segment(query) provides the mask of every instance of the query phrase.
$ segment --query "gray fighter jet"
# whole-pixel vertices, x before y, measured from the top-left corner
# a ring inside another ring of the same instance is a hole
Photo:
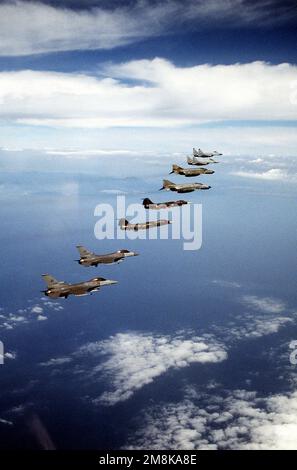
[[[147,209],[154,209],[158,210],[162,209],[166,209],[174,207],[182,206],[183,205],[188,204],[188,202],[184,200],[171,201],[158,203],[153,203],[149,198],[145,198],[144,200],[143,198],[143,206]]]
[[[62,297],[66,298],[70,295],[81,296],[86,295],[92,292],[95,292],[99,290],[101,286],[115,284],[118,282],[113,280],[108,280],[104,278],[100,277],[92,279],[88,281],[83,282],[74,284],[69,284],[62,281],[58,281],[52,276],[48,274],[41,275],[47,285],[47,289],[42,292],[47,296],[53,298],[57,298]]]
[[[207,158],[215,156],[220,156],[223,154],[216,151],[210,152],[206,152],[199,148],[197,151],[194,147],[193,149],[193,156],[195,156],[203,158]]]
[[[171,174],[173,173],[186,176],[187,177],[193,177],[205,174],[213,174],[214,172],[214,170],[204,169],[206,168],[189,169],[183,168],[175,164],[172,165],[172,171],[169,173]]]
[[[134,252],[125,249],[116,251],[116,252],[100,255],[92,252],[88,250],[84,247],[79,245],[77,248],[80,254],[80,259],[76,261],[80,264],[87,267],[92,266],[98,267],[98,264],[107,264],[118,263],[124,260],[126,257],[137,256],[138,254]]]
[[[194,156],[193,157],[187,156],[187,163],[190,165],[200,166],[204,166],[208,165],[212,163],[219,163],[211,158],[204,158],[200,159]]]
[[[192,192],[196,190],[206,190],[211,188],[211,186],[204,184],[196,182],[193,183],[179,184],[174,183],[168,180],[163,180],[163,186],[160,190],[175,191],[179,193],[183,193]]]
[[[139,223],[133,224],[131,223],[127,220],[123,218],[119,220],[119,225],[122,230],[132,230],[136,231],[140,230],[144,230],[148,229],[165,225],[171,224],[171,221],[164,219],[160,219],[156,221],[150,221],[143,223]]]

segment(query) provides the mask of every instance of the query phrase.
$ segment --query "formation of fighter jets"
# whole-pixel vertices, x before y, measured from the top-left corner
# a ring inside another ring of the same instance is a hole
[[[46,296],[53,298],[66,298],[70,295],[80,296],[90,294],[99,290],[102,286],[116,284],[117,281],[106,279],[102,277],[98,277],[82,282],[72,284],[57,280],[52,276],[48,274],[41,275],[47,286],[47,289],[42,291]],[[113,264],[121,262],[128,257],[138,256],[138,253],[124,249],[119,250],[115,252],[106,254],[97,254],[87,250],[83,245],[78,245],[77,248],[80,255],[80,259],[76,260],[80,265],[87,267],[96,267],[100,264]],[[180,193],[185,193],[192,192],[196,190],[207,190],[212,187],[201,182],[179,183],[175,183],[168,180],[164,179],[162,188],[160,190],[174,191]],[[200,149],[193,148],[192,156],[187,156],[187,164],[202,167],[214,163],[218,163],[211,157],[223,155],[217,151],[209,152],[205,152]],[[139,231],[171,224],[171,221],[166,219],[160,219],[156,221],[149,221],[142,223],[131,223],[127,220],[123,218],[119,220],[119,225],[122,230],[128,230]],[[143,198],[143,206],[148,210],[152,210],[169,209],[175,207],[179,207],[188,204],[188,201],[183,200],[179,200],[155,203],[148,198]],[[171,174],[173,173],[187,177],[193,177],[203,175],[210,175],[215,171],[204,168],[190,169],[181,167],[173,163]]]
[[[46,274],[42,275],[48,289],[42,291],[46,296],[57,299],[61,297],[68,298],[69,295],[80,296],[90,294],[99,290],[103,286],[115,284],[118,282],[117,281],[108,279],[101,277],[94,278],[90,280],[79,283],[72,284],[57,280],[51,275]],[[90,251],[78,244],[77,248],[80,255],[80,259],[76,261],[81,265],[87,267],[93,266],[96,267],[100,264],[110,264],[122,262],[127,257],[138,256],[138,253],[124,249],[112,253],[104,254],[97,254]]]
[[[202,167],[193,169],[185,168],[175,164],[172,165],[172,170],[170,174],[174,173],[180,175],[187,177],[193,177],[203,175],[207,175],[214,174],[214,170],[204,168],[204,166],[213,163],[219,163],[212,159],[212,156],[219,155],[223,155],[217,151],[209,152],[203,152],[200,148],[197,150],[193,147],[193,153],[191,157],[187,155],[187,164]],[[198,182],[188,183],[175,183],[168,180],[164,178],[161,190],[174,191],[179,193],[183,193],[192,192],[196,190],[207,190],[211,188],[211,186],[203,183]]]

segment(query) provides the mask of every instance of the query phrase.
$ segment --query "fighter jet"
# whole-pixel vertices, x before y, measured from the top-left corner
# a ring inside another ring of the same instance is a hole
[[[175,191],[179,193],[183,193],[192,192],[196,190],[206,190],[211,188],[211,186],[204,184],[196,182],[193,183],[179,184],[174,183],[168,180],[163,180],[163,187],[159,189],[162,190],[164,189],[168,191],[171,190],[171,191]]]
[[[160,209],[164,209],[181,206],[187,204],[188,204],[188,202],[184,200],[171,201],[158,203],[153,203],[149,198],[145,198],[144,200],[143,198],[143,205],[145,208],[146,209],[155,209],[159,210]]]
[[[216,161],[211,158],[204,158],[200,160],[197,157],[193,156],[194,157],[187,156],[187,163],[190,165],[201,166],[205,166],[212,163],[219,163]]]
[[[195,156],[203,158],[207,158],[215,156],[220,156],[223,154],[216,151],[210,152],[205,152],[201,149],[199,148],[197,151],[194,147],[193,150],[193,156]]]
[[[108,280],[104,278],[100,277],[92,279],[88,281],[83,282],[74,284],[69,284],[62,281],[57,280],[52,276],[48,274],[41,275],[47,285],[47,289],[42,292],[47,296],[53,298],[57,298],[62,297],[66,298],[70,295],[81,296],[89,294],[87,293],[95,292],[99,290],[101,286],[115,284],[118,282],[113,280]]]
[[[139,223],[133,224],[131,223],[127,220],[123,218],[119,220],[119,225],[122,230],[132,230],[136,231],[140,230],[144,230],[165,225],[171,224],[171,221],[164,219],[160,219],[156,221],[150,221],[143,223]]]
[[[122,249],[124,250],[119,250],[115,252],[101,255],[96,254],[88,250],[84,247],[79,245],[77,248],[80,254],[80,259],[76,261],[80,264],[87,267],[92,266],[98,267],[98,264],[107,264],[118,263],[124,260],[124,258],[139,255],[136,253],[128,250]]]
[[[213,174],[214,172],[213,170],[205,169],[206,168],[193,169],[189,169],[183,168],[177,165],[173,164],[172,166],[172,170],[170,173],[170,174],[175,173],[180,175],[184,175],[186,177],[191,177],[198,176],[204,174]]]

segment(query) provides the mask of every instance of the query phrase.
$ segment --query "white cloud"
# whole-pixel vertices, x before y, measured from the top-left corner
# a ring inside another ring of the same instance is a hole
[[[257,317],[253,314],[245,313],[243,322],[241,317],[237,317],[238,322],[237,326],[230,327],[226,331],[226,337],[229,336],[233,339],[239,340],[257,338],[279,332],[278,331],[282,328],[293,322],[293,318],[286,316],[275,316],[271,315],[267,316],[261,316]]]
[[[183,332],[172,335],[157,335],[141,333],[120,333],[105,340],[89,343],[81,347],[67,357],[53,358],[39,365],[50,367],[63,366],[71,362],[71,369],[77,382],[79,375],[83,382],[104,385],[104,392],[88,398],[94,404],[113,405],[131,398],[137,391],[146,385],[151,383],[171,369],[180,369],[195,363],[205,364],[218,363],[227,359],[227,350],[239,341],[256,339],[276,333],[282,328],[295,321],[294,312],[283,302],[277,298],[247,295],[239,297],[238,301],[245,306],[247,311],[233,317],[229,324],[225,321],[221,324],[212,325],[208,331],[199,336],[192,336],[188,333]],[[217,423],[226,422],[229,411],[228,409],[223,415],[217,414]],[[183,441],[186,436],[197,435],[186,432],[180,439],[188,445],[190,441]],[[213,389],[219,386],[212,381],[207,389]],[[205,419],[205,415],[200,415],[199,420],[201,427]],[[232,283],[226,287],[239,287]],[[203,445],[208,445],[206,440]]]
[[[23,323],[27,321],[27,319],[23,316],[21,315],[9,314],[8,319],[9,317],[9,321],[17,323]]]
[[[7,352],[4,354],[4,358],[10,359],[12,360],[16,359],[17,355],[16,352]]]
[[[56,155],[65,157],[82,159],[91,157],[108,156],[132,156],[139,155],[139,151],[123,150],[125,149],[112,150],[108,149],[106,150],[100,149],[76,150],[78,149],[68,150],[59,150],[46,150],[46,155],[52,155],[56,156]]]
[[[205,396],[203,401],[206,405],[202,408],[201,396],[195,400],[190,397],[179,403],[153,408],[145,415],[144,423],[134,437],[129,440],[129,445],[125,448],[174,449],[220,449],[297,450],[297,392],[275,395],[263,398],[257,396],[255,392],[241,391],[222,393],[222,396]]]
[[[237,289],[241,287],[241,284],[237,283],[239,282],[225,280],[221,279],[216,279],[212,281],[212,283],[221,287],[228,288],[235,288]]]
[[[287,171],[277,168],[273,168],[263,172],[259,172],[243,171],[233,172],[234,175],[247,178],[252,178],[264,180],[277,181],[290,181],[295,182],[296,180],[296,173],[292,174],[287,172]]]
[[[45,300],[42,297],[41,300],[43,303],[43,307],[38,304],[32,306],[30,301],[28,301],[28,305],[22,308],[17,310],[17,313],[6,313],[4,309],[0,310],[4,313],[0,315],[0,329],[2,328],[7,330],[11,330],[15,328],[20,326],[29,324],[33,321],[44,321],[48,319],[44,312],[46,308],[55,311],[59,311],[64,309],[58,302],[53,302]]]
[[[35,126],[7,125],[3,122],[0,138],[0,146],[5,144],[7,146],[18,144],[27,150],[21,153],[11,153],[9,160],[7,151],[0,151],[1,159],[15,169],[17,162],[23,167],[31,162],[31,166],[41,161],[41,157],[46,156],[43,160],[45,165],[50,163],[49,158],[55,159],[55,155],[50,155],[43,153],[51,146],[53,141],[59,146],[61,151],[65,151],[64,160],[67,164],[67,158],[77,161],[88,158],[88,162],[97,160],[101,155],[91,157],[83,154],[84,150],[89,151],[91,147],[114,150],[117,142],[124,142],[127,150],[139,155],[139,161],[142,161],[143,155],[150,154],[149,164],[160,165],[165,157],[172,158],[183,157],[190,151],[194,143],[198,146],[207,149],[211,146],[220,150],[224,153],[222,162],[231,172],[243,170],[242,165],[249,162],[252,156],[261,154],[268,166],[283,168],[295,173],[297,168],[296,154],[297,142],[297,135],[295,126],[281,126],[276,123],[270,126],[252,125],[237,125],[228,124],[213,126],[199,126],[175,128],[171,127],[153,128],[139,128],[134,132],[123,127],[99,129],[86,129],[76,135],[75,144],[80,155],[65,155],[69,150],[73,150],[73,128],[64,128],[58,131],[54,128],[40,128],[38,133]],[[273,152],[277,154],[274,162],[272,158],[268,160],[267,155]],[[243,171],[254,171],[254,165],[250,164]],[[4,196],[7,187],[2,186],[2,196]],[[62,158],[57,154],[57,161],[62,162]],[[64,165],[64,170],[69,171],[69,165]]]
[[[227,349],[240,341],[257,339],[267,335],[275,334],[282,328],[295,321],[294,312],[287,308],[286,304],[275,298],[246,295],[240,297],[239,301],[248,309],[239,315],[235,315],[229,323],[212,325],[208,331],[200,336],[187,336],[183,333],[172,336],[167,336],[139,333],[120,333],[105,340],[86,344],[73,353],[68,357],[54,358],[40,365],[49,366],[59,366],[75,361],[75,375],[80,374],[83,381],[103,381],[108,388],[99,397],[91,398],[93,404],[113,405],[119,402],[127,400],[139,389],[153,382],[156,378],[170,370],[186,367],[194,363],[216,363],[227,359]],[[225,281],[214,281],[226,288],[239,288],[240,285]],[[89,355],[93,357],[92,365],[84,366],[84,362]]]
[[[42,314],[43,312],[43,308],[38,305],[37,305],[33,307],[32,306],[31,312],[33,313]]]
[[[64,307],[57,302],[47,300],[47,298],[45,297],[40,300],[42,300],[45,307],[55,311],[59,311],[64,310]]]
[[[248,295],[242,297],[242,303],[255,310],[265,313],[283,313],[286,309],[286,304],[280,300],[275,298],[269,297],[263,297]]]
[[[287,64],[272,65],[262,62],[256,62],[244,64],[222,65],[212,66],[208,64],[185,68],[176,67],[169,61],[159,58],[152,60],[138,60],[118,65],[110,66],[107,70],[113,77],[134,79],[143,81],[147,80],[160,90],[163,99],[159,106],[165,116],[179,110],[184,119],[205,121],[212,120],[237,119],[296,119],[297,109],[291,102],[292,85],[296,83],[297,73],[297,67]]]
[[[128,7],[124,7],[113,10],[105,10],[97,8],[90,11],[86,10],[76,11],[64,8],[58,8],[38,3],[17,1],[12,4],[0,4],[0,55],[23,55],[58,51],[96,49],[110,49],[117,46],[132,43],[145,37],[152,36],[160,31],[160,24],[154,20],[157,13],[162,14],[162,8],[156,8],[150,13],[149,9],[135,8],[133,15]],[[162,24],[162,16],[160,19]]]
[[[40,366],[47,367],[58,366],[66,364],[71,362],[73,358],[69,357],[60,357],[58,358],[53,358],[45,362],[40,363]]]
[[[39,321],[43,321],[47,320],[47,317],[43,315],[38,315],[37,320]]]
[[[295,321],[294,313],[285,303],[278,299],[270,297],[264,297],[249,295],[245,295],[238,300],[249,310],[234,317],[231,323],[227,325],[222,325],[222,327],[215,328],[219,337],[222,334],[225,340],[238,341],[245,339],[249,339],[258,338],[276,333],[282,328]]]
[[[29,322],[28,318],[22,315],[15,314],[11,313],[6,314],[8,315],[1,315],[0,318],[0,328],[6,329],[7,330],[11,330],[18,326],[26,324]]]
[[[8,425],[9,426],[13,426],[13,422],[2,418],[0,418],[0,424]]]
[[[101,193],[110,194],[118,195],[122,194],[126,194],[128,193],[124,191],[119,189],[105,189],[100,191]]]
[[[167,371],[172,368],[176,369],[186,367],[193,363],[215,363],[223,361],[228,357],[225,347],[210,336],[200,337],[194,337],[187,339],[179,336],[173,337],[147,334],[123,333],[114,336],[102,342],[91,343],[83,347],[78,351],[77,355],[103,355],[107,358],[93,369],[92,375],[103,375],[110,380],[112,390],[104,392],[99,398],[93,401],[110,405],[129,399],[138,389],[148,384]]]
[[[108,49],[136,42],[147,37],[152,37],[185,28],[196,24],[200,30],[206,27],[211,20],[215,20],[217,25],[221,22],[226,26],[242,26],[252,24],[253,27],[277,24],[287,21],[293,21],[295,16],[292,10],[282,6],[274,1],[261,0],[255,4],[242,0],[210,0],[206,2],[202,0],[172,0],[164,2],[160,1],[152,4],[148,1],[141,1],[115,8],[104,9],[99,7],[90,9],[73,10],[62,7],[55,7],[37,2],[8,1],[0,5],[0,55],[9,55],[14,56],[59,51],[95,49]]]
[[[120,127],[179,127],[202,122],[226,120],[268,120],[297,119],[297,107],[290,102],[291,84],[297,80],[297,66],[287,64],[271,65],[260,62],[230,65],[203,65],[185,68],[176,67],[167,60],[157,58],[153,60],[141,60],[110,66],[106,70],[107,78],[100,78],[84,74],[30,71],[6,72],[0,73],[0,100],[1,106],[0,117],[8,122],[69,128],[74,127],[97,128]],[[126,79],[137,82],[126,84]]]
[[[20,415],[24,414],[24,413],[28,408],[32,407],[33,403],[29,402],[21,404],[14,406],[8,410],[8,412],[14,415]]]

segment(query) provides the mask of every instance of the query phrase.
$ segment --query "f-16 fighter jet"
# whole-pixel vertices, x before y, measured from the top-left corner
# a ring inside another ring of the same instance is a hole
[[[211,186],[204,184],[196,182],[195,183],[177,184],[172,182],[168,180],[163,180],[163,186],[160,190],[164,189],[169,191],[169,190],[178,192],[179,193],[183,193],[192,192],[196,190],[204,190],[209,189],[212,187]]]
[[[145,198],[144,200],[143,198],[143,205],[145,208],[146,209],[155,209],[159,210],[160,209],[164,209],[181,206],[187,204],[188,204],[188,202],[184,200],[171,201],[159,203],[153,203],[149,198]]]
[[[187,163],[190,165],[201,166],[205,166],[211,163],[219,163],[216,161],[211,158],[204,158],[200,160],[197,157],[193,156],[194,157],[187,156]]]
[[[137,253],[127,250],[123,249],[112,253],[100,255],[87,250],[87,249],[82,246],[76,246],[80,254],[80,260],[77,260],[79,264],[89,267],[90,266],[98,266],[98,264],[107,264],[118,263],[124,260],[124,258],[138,255]]]
[[[223,154],[216,151],[210,152],[205,152],[201,149],[199,148],[197,151],[194,147],[193,150],[193,156],[195,156],[203,158],[207,158],[215,156],[220,156]]]
[[[205,169],[206,168],[193,169],[189,169],[183,168],[177,165],[173,164],[172,166],[172,170],[170,173],[170,174],[174,173],[188,177],[192,177],[197,176],[204,174],[213,174],[214,172],[213,170]]]
[[[83,282],[74,284],[69,284],[62,281],[58,281],[52,276],[48,274],[41,275],[42,276],[47,285],[47,290],[41,291],[47,296],[53,298],[65,297],[66,298],[70,295],[81,296],[89,294],[87,293],[95,292],[99,290],[101,286],[115,284],[118,282],[113,280],[109,280],[100,277],[92,279],[88,281]]]
[[[143,223],[139,223],[133,224],[131,223],[127,220],[123,218],[119,220],[119,225],[122,230],[133,230],[135,231],[148,229],[165,225],[171,224],[171,221],[165,219],[161,219],[156,221],[150,221]]]

